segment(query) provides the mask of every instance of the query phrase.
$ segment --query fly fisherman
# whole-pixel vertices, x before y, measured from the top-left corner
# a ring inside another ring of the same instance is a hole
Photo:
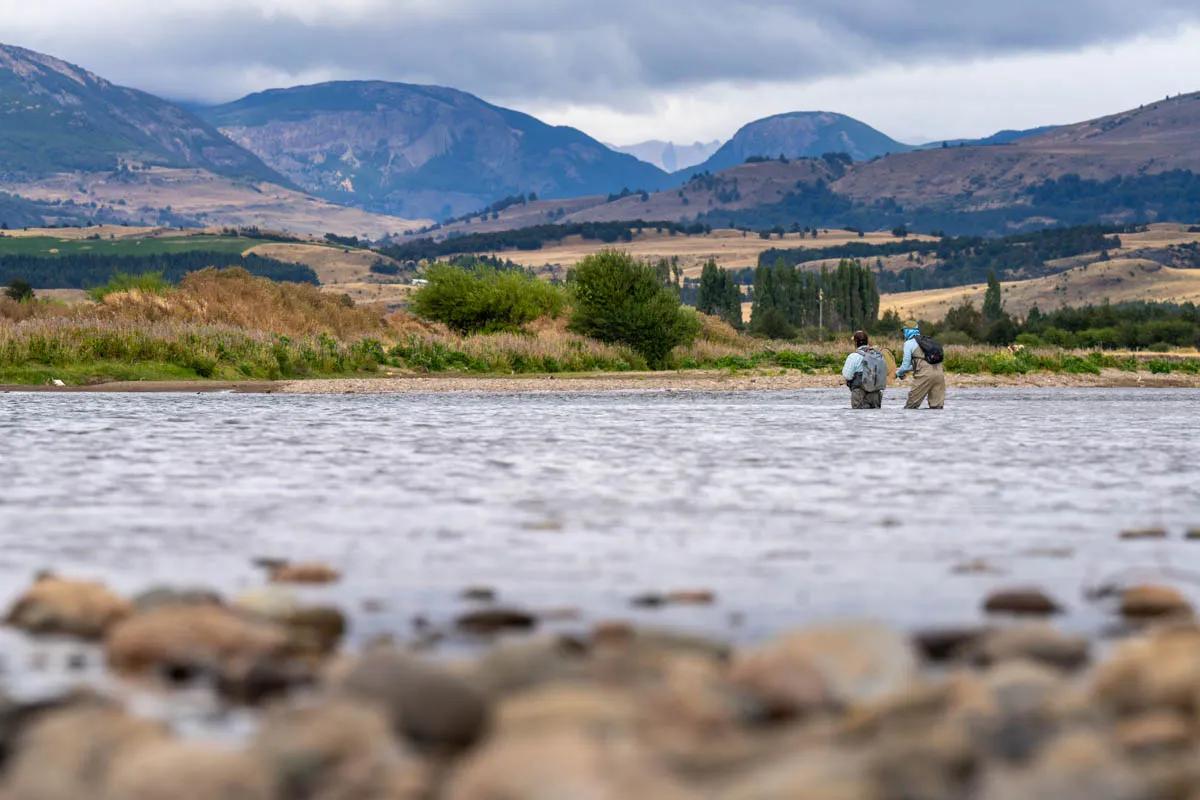
[[[853,342],[856,350],[848,355],[843,368],[842,373],[851,394],[851,409],[880,409],[882,402],[882,391],[886,386],[888,369],[882,353],[869,345],[867,332],[859,330],[853,334]]]
[[[897,379],[903,379],[907,373],[912,372],[914,379],[914,384],[908,396],[905,408],[918,409],[927,398],[929,409],[943,409],[945,394],[945,378],[942,362],[944,358],[944,352],[941,345],[931,338],[921,335],[918,323],[910,321],[903,330],[905,340],[902,362],[896,374]]]

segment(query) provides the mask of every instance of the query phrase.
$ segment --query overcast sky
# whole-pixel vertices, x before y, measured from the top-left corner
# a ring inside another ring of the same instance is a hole
[[[452,86],[620,145],[654,137],[684,142],[726,137],[752,119],[795,109],[845,112],[908,142],[989,134],[1001,128],[1076,121],[1136,106],[1170,94],[1200,90],[1200,0],[742,0],[247,0],[0,0],[0,41],[54,54],[116,81],[175,99],[219,102],[265,88],[339,79],[374,78]]]

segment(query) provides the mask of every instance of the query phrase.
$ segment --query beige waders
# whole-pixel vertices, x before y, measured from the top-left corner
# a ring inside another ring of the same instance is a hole
[[[905,408],[912,409],[920,408],[922,402],[928,399],[929,409],[943,409],[945,397],[945,376],[942,364],[930,364],[925,360],[923,352],[918,347],[914,352],[912,357],[913,369],[912,373],[914,384],[908,396]]]

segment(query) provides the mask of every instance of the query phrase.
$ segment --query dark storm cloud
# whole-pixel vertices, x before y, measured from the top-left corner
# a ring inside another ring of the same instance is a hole
[[[623,0],[467,2],[463,0],[341,3],[312,0],[291,6],[271,0],[233,4],[143,3],[127,0],[118,19],[60,19],[53,26],[27,27],[29,41],[13,41],[60,55],[120,81],[179,98],[228,99],[251,89],[321,77],[391,79],[456,86],[499,101],[600,103],[630,110],[650,91],[675,91],[716,82],[796,81],[856,72],[884,64],[950,62],[1017,53],[1061,51],[1148,34],[1159,34],[1200,19],[1200,4],[1193,0],[1010,0],[982,3],[965,0],[810,0],[803,2],[703,0],[675,3]],[[54,14],[52,2],[46,10],[16,11],[18,20]]]

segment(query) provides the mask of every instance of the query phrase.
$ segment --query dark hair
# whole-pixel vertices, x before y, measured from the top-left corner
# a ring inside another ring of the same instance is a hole
[[[865,331],[859,330],[854,332],[853,337],[854,343],[856,347],[861,347],[866,346],[869,342],[868,334]]]

